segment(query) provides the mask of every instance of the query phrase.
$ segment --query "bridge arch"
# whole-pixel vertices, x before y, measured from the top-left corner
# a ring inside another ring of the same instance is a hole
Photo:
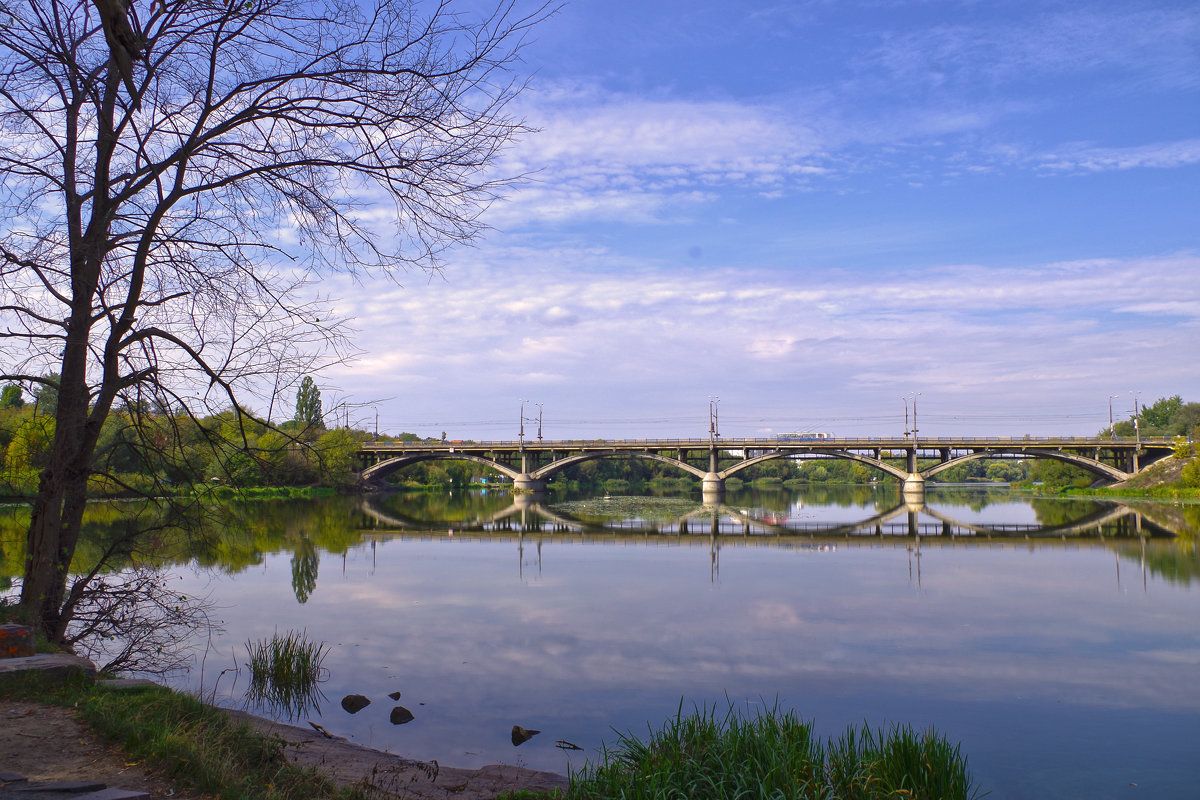
[[[544,480],[556,474],[569,467],[589,461],[615,457],[628,458],[638,458],[666,463],[702,479],[708,474],[706,470],[698,468],[681,460],[649,452],[587,452],[578,455],[570,456],[560,459],[535,470],[530,473],[530,477],[537,480]]]
[[[852,452],[839,450],[830,452],[822,451],[813,454],[817,456],[837,459],[855,461],[880,470],[903,481],[908,477],[908,473],[904,470],[875,458]],[[791,457],[797,453],[781,452],[776,452],[750,458],[731,466],[727,469],[717,473],[718,477],[723,480],[745,469],[768,460]]]
[[[1016,448],[1011,450],[995,449],[974,452],[945,461],[921,471],[922,477],[929,478],[955,466],[969,461],[1002,457],[1015,457],[1051,459],[1078,466],[1101,478],[1117,481],[1128,479],[1130,474],[1108,464],[1080,455],[1059,451],[1036,450],[1032,451]]]
[[[443,460],[455,460],[475,462],[491,468],[515,481],[522,473],[508,466],[484,457],[466,453],[425,453],[392,458],[382,461],[363,470],[360,476],[362,481],[368,482],[378,478],[382,478],[405,467],[426,461]]]

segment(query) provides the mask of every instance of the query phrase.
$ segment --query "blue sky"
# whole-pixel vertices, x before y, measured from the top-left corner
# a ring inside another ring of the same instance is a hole
[[[319,376],[327,405],[342,400],[365,405],[354,419],[385,431],[481,439],[515,439],[521,400],[532,417],[542,403],[545,437],[704,436],[710,396],[719,397],[722,435],[768,436],[782,431],[817,430],[846,435],[892,435],[904,431],[904,397],[917,392],[923,435],[1092,434],[1106,425],[1110,395],[1118,417],[1165,394],[1200,400],[1200,7],[1190,2],[1037,2],[910,0],[718,3],[575,0],[537,29],[521,66],[531,83],[514,110],[538,129],[510,148],[499,168],[533,175],[488,212],[489,234],[475,247],[451,252],[441,273],[357,285],[332,279],[322,287],[355,322],[360,358]]]

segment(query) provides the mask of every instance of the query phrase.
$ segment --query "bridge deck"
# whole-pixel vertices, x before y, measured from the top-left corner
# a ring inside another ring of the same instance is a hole
[[[461,450],[507,451],[511,450],[550,451],[604,449],[681,449],[692,450],[717,448],[721,450],[814,448],[843,449],[893,449],[984,448],[988,447],[1089,448],[1172,447],[1172,440],[1167,437],[1032,437],[972,437],[955,436],[949,437],[846,437],[818,439],[734,438],[578,439],[532,441],[509,440],[483,441],[460,440],[440,441],[386,442],[375,441],[363,443],[362,450],[370,452],[412,451],[416,450],[446,452]]]

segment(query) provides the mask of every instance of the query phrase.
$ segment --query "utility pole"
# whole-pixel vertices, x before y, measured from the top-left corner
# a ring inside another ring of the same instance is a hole
[[[1134,403],[1134,415],[1133,419],[1135,430],[1135,438],[1140,444],[1140,426],[1139,422],[1140,412],[1138,398],[1140,392],[1135,390],[1131,390],[1130,393],[1133,397]]]
[[[524,413],[524,406],[527,401],[523,399],[520,401],[519,422],[519,429],[518,440],[520,445],[523,445],[524,431],[524,424],[525,420]]]
[[[709,401],[710,425],[710,442],[714,443],[719,440],[719,406],[720,398],[715,396],[710,396]]]
[[[543,437],[542,436],[543,407],[543,403],[539,402],[535,405],[537,405],[539,409],[537,438],[539,443],[541,443]]]
[[[1119,396],[1115,395],[1111,395],[1108,399],[1109,422],[1110,438],[1115,438],[1115,434],[1113,414],[1113,400],[1118,398]]]
[[[920,391],[901,398],[905,403],[905,430],[904,437],[908,438],[910,433],[915,442],[918,431],[917,420],[917,403],[916,398],[922,395]],[[909,427],[909,419],[908,415],[909,401],[911,401],[912,407],[912,421],[911,430]]]

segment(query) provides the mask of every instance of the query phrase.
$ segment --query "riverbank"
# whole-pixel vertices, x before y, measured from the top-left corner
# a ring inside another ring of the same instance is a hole
[[[243,712],[221,709],[160,686],[94,683],[78,678],[56,686],[34,677],[6,681],[0,689],[0,717],[5,733],[0,744],[0,771],[36,781],[88,781],[145,793],[150,797],[195,800],[206,797],[304,800],[398,796],[423,800],[452,797],[464,800],[488,800],[509,791],[551,791],[567,785],[564,776],[508,765],[491,765],[472,770],[408,759],[319,734],[315,729],[275,723]]]

